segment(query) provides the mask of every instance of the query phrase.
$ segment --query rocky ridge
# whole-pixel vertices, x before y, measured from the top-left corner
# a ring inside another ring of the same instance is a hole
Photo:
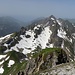
[[[74,24],[70,23],[69,21],[65,20],[58,18],[60,19],[55,18],[52,14],[50,17],[42,19],[38,21],[34,22],[30,25],[26,27],[22,27],[20,31],[15,33],[10,34],[4,37],[0,38],[0,55],[2,56],[0,60],[0,68],[2,71],[0,74],[6,75],[6,72],[9,75],[28,75],[32,74],[33,75],[37,74],[37,75],[41,73],[45,73],[44,72],[46,69],[48,73],[49,71],[48,70],[57,66],[61,64],[66,63],[74,62],[75,52],[75,28]],[[13,67],[10,67],[9,69],[8,64],[10,60],[11,60],[15,62],[12,66]],[[7,56],[9,56],[11,55],[11,58],[6,59]],[[52,72],[55,71],[55,74],[57,74],[57,71],[54,70]],[[15,53],[15,57],[13,57],[14,55]],[[3,56],[6,55],[6,57]],[[48,74],[51,74],[51,71],[50,73]],[[8,69],[7,71],[5,70]],[[8,55],[9,53],[10,55]],[[58,75],[60,75],[59,73]],[[15,59],[16,58],[18,59]],[[66,69],[66,66],[65,67]]]

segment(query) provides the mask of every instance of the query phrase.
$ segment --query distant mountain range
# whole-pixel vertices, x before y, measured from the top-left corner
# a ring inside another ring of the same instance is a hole
[[[75,23],[75,19],[70,19],[66,18],[68,19],[64,19],[67,20],[72,23]]]
[[[16,32],[20,30],[22,26],[24,27],[30,24],[30,25],[34,23],[39,22],[41,19],[41,21],[45,19],[45,17],[41,17],[31,21],[27,23],[24,22],[16,19],[12,17],[8,16],[4,16],[6,17],[0,17],[0,37],[3,36],[4,36],[11,33]],[[75,19],[65,19],[63,20],[67,20],[72,23],[75,23]]]
[[[8,17],[0,17],[0,36],[3,36],[14,32],[19,31],[21,27],[27,25],[25,23],[18,20],[12,17],[6,16]]]

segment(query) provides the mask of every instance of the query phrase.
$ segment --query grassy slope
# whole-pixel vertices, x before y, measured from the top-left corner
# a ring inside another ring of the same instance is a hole
[[[11,57],[6,61],[5,61],[3,65],[4,71],[5,72],[1,75],[10,75],[8,74],[16,75],[16,73],[17,73],[21,70],[25,69],[25,67],[27,63],[28,62],[24,60],[22,63],[20,63],[19,58],[17,54],[17,52],[13,51],[12,51],[8,53],[9,54],[7,55]],[[14,60],[15,62],[15,64],[13,66],[9,67],[8,66],[9,60]]]
[[[47,53],[47,55],[53,53],[53,52],[60,53],[62,49],[60,48],[48,48],[44,49],[42,51],[38,52],[37,51],[34,55],[33,53],[33,58],[35,58],[42,54],[46,55]]]

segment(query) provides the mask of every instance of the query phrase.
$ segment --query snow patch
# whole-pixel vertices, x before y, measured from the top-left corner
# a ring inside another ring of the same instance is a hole
[[[52,21],[55,23],[56,23],[56,21]]]
[[[56,19],[52,18],[50,19],[54,20]]]
[[[57,36],[59,36],[61,38],[66,38],[66,33],[62,28],[61,26],[59,30],[58,28],[58,32]]]
[[[49,20],[45,25],[46,26],[49,24]]]
[[[3,52],[6,53],[10,51],[9,49],[8,49]]]
[[[57,22],[61,27],[62,25],[62,24],[58,19]]]
[[[11,57],[9,56],[4,60],[6,61]]]
[[[66,48],[70,54],[70,50],[66,47]]]
[[[1,66],[4,62],[4,60],[0,62],[0,64]]]
[[[72,43],[72,39],[71,37],[69,41]]]
[[[51,25],[54,26],[55,26],[55,24]]]
[[[48,43],[48,38],[49,40],[51,33],[52,35],[52,32],[49,28],[49,26],[45,28],[43,32],[42,30],[42,32],[39,36],[38,34],[38,37],[35,41],[37,46],[40,44],[42,48],[42,49],[46,48],[46,43]]]
[[[50,48],[53,48],[54,44],[50,44]]]
[[[0,74],[3,74],[4,70],[2,66],[0,68]]]
[[[37,30],[35,29],[39,30],[39,28],[38,27],[34,27],[34,30]]]
[[[65,35],[67,34],[66,31],[63,30],[61,26],[59,30],[58,28],[58,32],[57,36],[61,38],[65,39],[70,42],[72,43],[72,39],[70,37],[70,39]]]
[[[5,43],[4,46],[8,47],[8,44]]]
[[[61,45],[61,48],[64,48],[64,40]]]
[[[10,60],[9,59],[8,67],[11,67],[15,62],[16,61]]]
[[[42,27],[39,25],[37,25],[37,27]],[[41,23],[41,25],[42,25],[42,24]]]
[[[31,35],[31,30],[27,31],[26,30],[26,35]]]
[[[74,40],[75,38],[75,33],[72,33],[72,36]]]
[[[4,58],[8,55],[0,55],[0,61],[3,57]]]
[[[8,60],[10,56],[6,57],[8,58],[4,57],[2,61],[0,61],[0,65],[1,65],[6,61]],[[0,56],[1,56],[1,55],[0,54]],[[0,60],[1,60],[1,59],[0,58]]]
[[[42,26],[38,25],[34,27],[34,31],[35,29],[40,30],[38,29]]]

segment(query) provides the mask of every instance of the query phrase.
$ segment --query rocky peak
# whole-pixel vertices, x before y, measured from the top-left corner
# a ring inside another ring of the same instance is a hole
[[[49,18],[53,20],[57,20],[56,19],[54,15],[51,15]]]

